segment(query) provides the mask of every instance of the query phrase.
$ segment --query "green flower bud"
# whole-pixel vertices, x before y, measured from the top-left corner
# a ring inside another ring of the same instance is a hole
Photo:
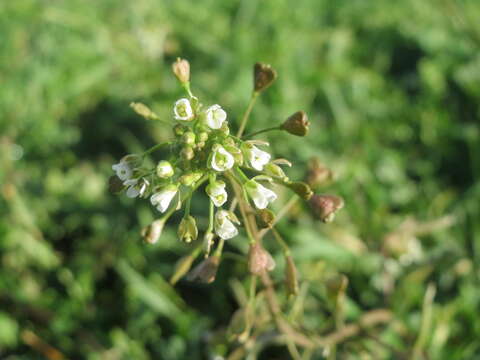
[[[180,124],[178,124],[174,126],[173,131],[174,129],[174,134],[179,137],[183,135],[188,129],[189,128],[185,126]]]
[[[188,131],[184,133],[182,137],[182,141],[184,144],[191,145],[195,144],[195,139],[196,137],[194,133],[190,131]]]
[[[188,61],[184,59],[177,58],[177,59],[172,65],[172,70],[175,75],[180,82],[183,83],[188,83],[190,79],[190,65]]]
[[[275,214],[270,210],[266,208],[264,209],[257,210],[256,215],[257,215],[258,223],[262,228],[271,228],[273,225],[275,221]]]
[[[267,88],[273,83],[277,76],[276,72],[270,65],[262,63],[256,63],[254,66],[254,90],[257,92],[263,91]]]
[[[184,185],[189,187],[195,184],[203,175],[203,173],[199,171],[195,171],[197,172],[192,172],[182,175],[179,179],[180,183]]]
[[[189,216],[183,218],[180,223],[178,229],[178,235],[180,239],[180,240],[184,241],[188,243],[192,241],[192,240],[196,240],[198,236],[198,230],[196,224],[195,218],[189,215]]]
[[[225,120],[222,124],[221,129],[220,127],[219,131],[226,136],[228,136],[230,134],[230,130],[228,124],[227,120],[226,122]]]
[[[208,136],[209,137],[207,132],[203,131],[198,134],[198,141],[201,142],[205,142],[208,140]]]
[[[123,184],[123,182],[118,176],[114,175],[113,175],[109,177],[108,183],[108,187],[109,191],[113,194],[117,194],[122,191],[125,187]]]
[[[336,212],[344,206],[344,202],[342,198],[337,196],[331,195],[326,195],[316,194],[311,197],[309,202],[313,212],[315,216],[324,222],[329,222],[333,221]]]
[[[265,173],[271,176],[272,176],[280,178],[284,180],[288,180],[288,178],[282,169],[277,165],[273,163],[267,163],[264,167]]]
[[[310,123],[309,123],[307,115],[304,111],[298,111],[292,115],[281,125],[281,129],[286,131],[291,134],[298,136],[303,136],[307,135],[309,128]]]
[[[206,143],[202,141],[198,142],[196,145],[196,149],[200,150],[205,147]]]
[[[299,289],[298,285],[297,272],[295,264],[292,257],[289,255],[285,257],[286,264],[285,269],[285,283],[288,295],[297,295]]]
[[[187,279],[191,281],[198,281],[204,283],[212,283],[215,279],[218,268],[219,267],[220,259],[218,256],[212,256],[205,259],[192,270],[188,275]]]
[[[308,200],[312,197],[313,193],[309,185],[303,182],[290,182],[286,184],[290,189],[305,200]]]
[[[159,118],[149,107],[142,103],[137,103],[134,102],[130,103],[130,106],[136,113],[149,120],[158,120]]]
[[[156,171],[158,177],[164,179],[168,178],[174,175],[174,170],[172,166],[168,161],[163,160],[159,162],[157,166]]]
[[[181,157],[185,160],[191,160],[194,158],[195,154],[193,148],[190,146],[185,146],[181,151],[180,153]]]

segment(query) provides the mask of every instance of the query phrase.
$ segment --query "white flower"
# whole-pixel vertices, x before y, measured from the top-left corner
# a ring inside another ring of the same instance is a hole
[[[125,180],[123,184],[128,187],[126,194],[128,198],[134,198],[138,196],[143,196],[148,186],[150,185],[148,180],[144,179],[127,179],[129,180]]]
[[[181,99],[177,101],[176,102],[174,108],[174,115],[176,120],[188,121],[192,120],[194,116],[192,107],[188,99],[184,98]]]
[[[232,222],[232,220],[237,222],[229,212],[225,210],[218,210],[215,215],[215,219],[214,223],[215,227],[215,233],[222,239],[226,240],[235,237],[238,233],[237,229]]]
[[[211,167],[215,170],[221,172],[231,169],[233,166],[235,161],[233,155],[228,152],[223,146],[217,144],[213,149],[214,153],[211,159]]]
[[[219,207],[223,205],[227,200],[227,193],[225,189],[225,183],[221,181],[216,181],[211,183],[206,187],[206,191],[208,195],[214,204],[215,206]]]
[[[220,105],[217,104],[210,107],[206,110],[206,121],[208,126],[213,129],[220,129],[222,125],[222,123],[226,120],[227,116],[227,113],[222,109]]]
[[[262,171],[264,166],[270,161],[271,157],[271,155],[267,152],[263,151],[259,149],[253,145],[250,145],[246,150],[246,154],[251,166],[255,169],[259,171]]]
[[[116,171],[116,175],[120,180],[124,181],[127,180],[131,178],[133,174],[133,165],[131,162],[125,161],[123,158],[119,163],[112,165],[112,170]]]
[[[160,191],[152,195],[150,199],[152,205],[156,206],[159,211],[163,213],[167,210],[172,200],[177,193],[178,191],[178,187],[174,185],[169,185]]]
[[[253,180],[248,180],[244,185],[249,195],[253,200],[255,205],[258,209],[265,209],[268,205],[270,203],[277,199],[277,195],[273,191],[267,188]]]
[[[159,162],[156,169],[157,175],[158,177],[163,178],[168,178],[172,176],[173,176],[174,172],[172,165],[167,161],[163,160]]]

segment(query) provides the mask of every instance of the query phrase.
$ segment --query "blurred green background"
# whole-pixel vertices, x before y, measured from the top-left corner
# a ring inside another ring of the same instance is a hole
[[[243,262],[229,259],[222,262],[216,282],[208,286],[182,281],[173,289],[167,281],[178,258],[188,252],[188,246],[175,240],[175,226],[169,227],[155,247],[143,244],[138,231],[157,215],[148,202],[109,195],[106,185],[113,163],[127,153],[142,151],[171,135],[161,123],[142,120],[127,105],[134,100],[151,105],[162,117],[170,117],[172,104],[182,93],[169,68],[177,56],[191,60],[193,90],[206,103],[219,103],[227,110],[232,124],[241,116],[250,95],[253,62],[269,62],[279,73],[278,81],[259,99],[247,131],[277,124],[299,108],[308,112],[312,125],[308,138],[294,138],[279,132],[267,136],[276,155],[294,161],[291,178],[303,178],[310,157],[317,156],[336,173],[336,182],[324,191],[342,195],[347,203],[333,224],[323,225],[311,219],[306,208],[299,205],[278,227],[291,246],[302,280],[302,311],[292,315],[292,301],[284,301],[284,308],[305,330],[326,333],[333,328],[332,314],[325,296],[324,276],[343,272],[349,279],[346,320],[354,322],[364,311],[380,308],[392,310],[395,321],[376,330],[375,335],[362,334],[340,345],[337,358],[351,359],[410,358],[414,347],[420,347],[420,359],[473,359],[480,356],[479,277],[480,237],[480,102],[480,3],[476,0],[375,0],[233,1],[5,0],[0,2],[0,345],[0,359],[62,359],[60,353],[44,351],[47,343],[69,359],[221,359],[235,347],[216,335],[227,326],[237,306],[233,289],[245,286],[246,268]],[[289,359],[283,347],[270,345],[259,354],[259,359]],[[284,263],[268,237],[265,244],[277,257],[278,266],[271,276],[281,284]],[[203,199],[198,199],[193,210],[202,224],[206,223]],[[229,252],[245,251],[244,237],[226,244]],[[282,193],[276,209],[289,197]],[[435,297],[425,296],[428,285]],[[321,351],[312,358],[322,359]]]

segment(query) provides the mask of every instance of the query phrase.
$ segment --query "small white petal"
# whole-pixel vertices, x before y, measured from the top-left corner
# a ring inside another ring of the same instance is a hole
[[[212,157],[211,165],[214,170],[221,172],[231,169],[233,166],[235,161],[233,155],[231,154],[221,146],[219,145],[215,151]]]
[[[121,181],[127,180],[131,178],[133,174],[133,170],[128,163],[121,161],[117,164],[112,165],[112,170],[116,171],[116,175]]]
[[[259,209],[265,209],[268,205],[270,203],[277,199],[277,195],[273,191],[254,181],[250,180],[245,185],[248,193],[253,200],[255,205]]]
[[[174,116],[176,120],[187,121],[191,120],[194,116],[192,107],[189,100],[185,98],[183,98],[175,102],[174,109]]]
[[[215,216],[215,231],[217,235],[221,238],[225,240],[235,237],[238,233],[237,229],[228,217],[229,217],[229,213],[224,210],[218,210]]]
[[[252,146],[252,147],[248,152],[249,159],[251,166],[255,169],[259,171],[262,171],[264,166],[270,161],[271,157],[271,155],[267,152],[261,150],[254,146]]]
[[[170,203],[176,194],[178,190],[175,186],[175,188],[171,187],[168,187],[152,195],[150,200],[151,200],[152,205],[156,206],[159,211],[163,213],[167,210],[170,204]]]
[[[219,129],[221,128],[223,123],[226,119],[227,117],[227,113],[222,109],[220,105],[217,104],[210,107],[206,110],[206,122],[209,127],[213,129]]]
[[[228,195],[225,189],[225,183],[216,181],[217,182],[212,183],[207,186],[206,191],[208,195],[214,204],[215,206],[220,207],[227,201]]]

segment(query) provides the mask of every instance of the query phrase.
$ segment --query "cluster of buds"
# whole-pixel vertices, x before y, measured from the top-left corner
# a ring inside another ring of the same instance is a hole
[[[171,123],[173,140],[158,144],[141,154],[129,154],[111,167],[115,173],[110,179],[110,189],[116,193],[123,192],[130,198],[147,198],[162,216],[143,229],[142,234],[147,243],[157,242],[167,221],[175,211],[183,210],[183,216],[177,231],[179,239],[188,243],[197,240],[200,233],[194,216],[190,210],[191,200],[196,191],[204,190],[210,201],[209,223],[203,235],[203,247],[208,255],[215,240],[219,239],[216,253],[203,265],[197,268],[191,278],[202,278],[206,283],[214,279],[214,269],[219,263],[219,257],[223,242],[238,235],[240,222],[234,211],[232,191],[236,188],[241,189],[242,198],[251,208],[256,210],[267,226],[271,226],[275,215],[267,207],[278,198],[272,187],[275,183],[285,186],[307,201],[314,196],[308,183],[291,181],[280,166],[292,166],[286,159],[274,159],[267,149],[269,142],[251,139],[255,133],[242,138],[241,130],[235,135],[231,134],[228,112],[220,104],[204,105],[192,92],[190,86],[190,66],[188,61],[179,59],[173,65],[173,72],[185,90],[185,97],[178,99],[173,105]],[[306,136],[309,125],[305,112],[299,111],[292,115],[281,125],[275,128],[299,136]],[[276,77],[276,72],[268,65],[256,64],[254,68],[254,95],[268,88]],[[250,255],[252,264],[262,265],[249,269],[254,273],[258,273],[260,268],[272,269],[272,260],[268,253],[254,250]],[[160,119],[147,105],[133,102],[132,108],[145,119],[154,120]],[[161,148],[169,155],[157,160],[153,168],[145,159]],[[184,263],[192,265],[193,258]],[[330,215],[322,213],[324,217]]]

